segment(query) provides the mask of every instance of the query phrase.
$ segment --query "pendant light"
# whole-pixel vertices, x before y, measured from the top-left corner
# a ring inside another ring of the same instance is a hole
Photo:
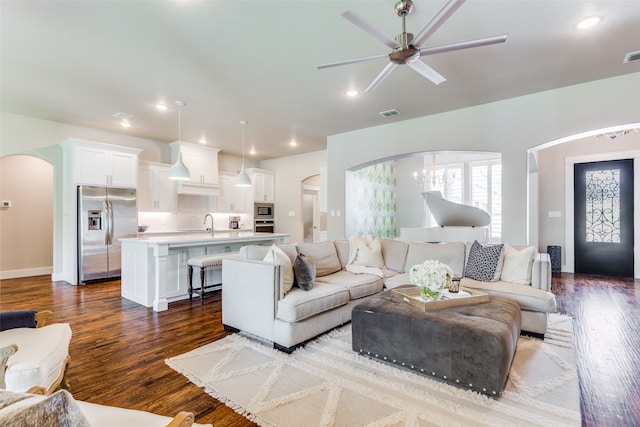
[[[168,179],[179,180],[190,180],[190,171],[183,162],[182,157],[182,153],[183,152],[179,151],[177,159],[175,163],[170,169],[168,175]],[[181,101],[175,101],[175,105],[179,106],[178,107],[178,141],[181,141],[181,107],[187,105]]]
[[[248,187],[252,186],[251,180],[247,174],[245,170],[244,160],[245,144],[245,128],[248,123],[243,120],[240,123],[242,127],[242,163],[241,170],[235,179],[235,187]]]

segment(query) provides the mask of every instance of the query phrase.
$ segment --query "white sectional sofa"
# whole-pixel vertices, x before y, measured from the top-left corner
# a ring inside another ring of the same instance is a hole
[[[290,352],[309,339],[350,321],[352,308],[363,299],[387,289],[410,283],[408,272],[412,266],[430,259],[449,264],[455,276],[462,277],[470,246],[462,242],[437,243],[407,242],[380,238],[384,266],[381,270],[383,277],[373,274],[355,274],[346,270],[350,253],[350,244],[348,238],[332,241],[278,245],[293,262],[299,253],[306,255],[316,267],[316,279],[311,290],[305,291],[296,287],[285,293],[283,281],[284,267],[263,260],[269,250],[269,246],[244,246],[236,259],[224,259],[222,273],[222,320],[226,330],[241,331],[256,338],[273,344],[275,348]],[[522,310],[522,331],[541,336],[547,331],[547,314],[556,310],[555,296],[550,292],[551,280],[551,268],[548,254],[535,253],[522,273],[530,284],[508,282],[501,280],[484,282],[467,278],[462,279],[461,286],[479,289],[490,294],[509,298],[518,302]]]

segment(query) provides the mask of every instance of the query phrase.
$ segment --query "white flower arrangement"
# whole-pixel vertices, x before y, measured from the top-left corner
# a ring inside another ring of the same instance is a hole
[[[436,299],[444,288],[448,287],[451,282],[453,275],[451,268],[447,265],[434,260],[428,260],[423,263],[415,265],[411,268],[409,274],[411,283],[420,287],[421,291],[421,296],[426,299]]]

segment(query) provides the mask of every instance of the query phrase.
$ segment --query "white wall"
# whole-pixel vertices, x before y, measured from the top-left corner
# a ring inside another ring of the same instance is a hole
[[[513,244],[527,244],[527,150],[538,145],[589,130],[636,122],[640,108],[640,73],[632,73],[623,76],[591,82],[458,110],[330,136],[328,140],[328,210],[345,211],[345,171],[387,157],[424,151],[468,150],[473,151],[494,151],[502,154],[503,181],[503,240]],[[328,217],[328,238],[344,238],[344,217]]]
[[[304,237],[302,215],[303,202],[302,193],[302,181],[311,176],[320,174],[320,167],[327,164],[327,152],[323,150],[309,153],[261,161],[260,168],[275,171],[275,212],[276,232],[283,233],[291,233],[290,242],[302,242]]]

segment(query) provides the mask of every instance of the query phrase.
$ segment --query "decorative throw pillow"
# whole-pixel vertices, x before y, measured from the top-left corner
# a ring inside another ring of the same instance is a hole
[[[350,257],[349,264],[371,267],[384,268],[385,266],[382,254],[382,248],[380,240],[370,235],[366,235],[361,237],[354,236],[350,237]]]
[[[464,272],[464,277],[480,281],[496,281],[500,278],[504,254],[504,244],[482,246],[478,241],[475,241],[471,247],[465,267]]]
[[[82,427],[91,427],[70,393],[65,390],[60,390],[49,396],[37,395],[0,390],[0,425],[7,427],[19,427],[28,426],[51,427],[67,426]]]
[[[288,255],[275,244],[273,244],[264,258],[263,261],[271,263],[282,267],[281,272],[280,284],[285,294],[290,291],[293,286],[294,278],[293,265]]]
[[[327,241],[312,243],[297,243],[298,254],[304,254],[315,265],[317,277],[325,276],[341,270],[342,266],[334,245],[332,241],[328,240]]]
[[[297,256],[293,264],[293,269],[295,277],[295,284],[304,291],[308,291],[312,289],[314,285],[314,281],[316,276],[316,267],[310,259],[302,254]]]
[[[505,244],[504,255],[505,253],[503,267],[501,273],[500,280],[520,284],[529,285],[531,282],[532,269],[535,253],[535,248],[532,246],[528,246],[521,249],[517,249],[509,245]]]

